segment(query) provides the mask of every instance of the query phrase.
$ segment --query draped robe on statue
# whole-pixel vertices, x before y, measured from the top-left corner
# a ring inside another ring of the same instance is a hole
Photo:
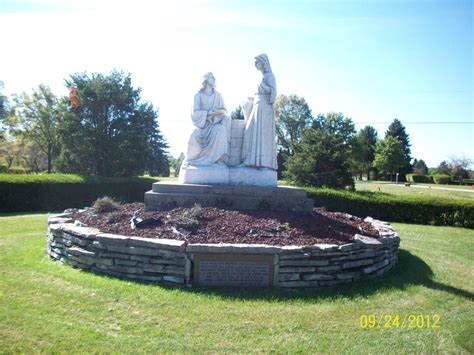
[[[210,165],[218,162],[223,163],[227,161],[229,154],[230,135],[231,123],[230,118],[226,115],[222,115],[210,117],[209,112],[216,110],[223,110],[227,112],[221,94],[215,90],[210,94],[201,91],[194,96],[194,107],[192,115],[193,124],[197,127],[194,131],[189,139],[185,165]]]
[[[268,168],[273,170],[277,170],[277,163],[275,121],[275,117],[273,104],[276,99],[276,83],[275,78],[272,72],[268,71],[263,76],[262,81],[258,87],[254,100],[254,105],[245,129],[244,139],[242,151],[243,166],[262,168]]]

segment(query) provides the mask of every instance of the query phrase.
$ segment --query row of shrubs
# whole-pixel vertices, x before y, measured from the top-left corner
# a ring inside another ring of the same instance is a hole
[[[91,205],[98,198],[106,195],[123,202],[143,202],[145,192],[151,189],[151,184],[157,180],[150,178],[109,178],[87,177],[76,175],[53,174],[49,175],[12,175],[0,174],[0,212],[37,211],[59,211],[68,208],[80,208]],[[329,210],[345,212],[362,217],[369,216],[379,219],[396,222],[453,226],[459,226],[474,228],[474,202],[467,200],[452,200],[426,197],[389,195],[366,192],[355,192],[340,190],[306,188],[309,195],[315,202],[316,207],[325,207]]]
[[[443,174],[427,175],[411,174],[407,174],[405,179],[409,182],[414,183],[424,183],[447,184],[459,184],[459,181],[453,181],[449,175]],[[464,184],[474,184],[474,179],[463,179],[462,182]]]
[[[0,174],[29,174],[33,171],[32,170],[28,168],[18,167],[9,167],[5,165],[0,165]]]
[[[394,222],[451,226],[458,226],[474,228],[474,201],[464,200],[451,200],[447,199],[411,196],[403,196],[383,194],[379,194],[368,192],[355,192],[340,190],[306,188],[308,195],[315,201],[315,207],[324,207],[331,211],[346,212],[361,217],[370,216],[374,218]]]
[[[90,205],[98,198],[106,195],[123,202],[130,202],[143,201],[145,192],[151,189],[151,184],[157,180],[150,178],[112,178],[84,177],[77,175],[56,174],[46,175],[14,175],[0,174],[0,212],[39,211],[59,211],[69,208],[82,208]]]

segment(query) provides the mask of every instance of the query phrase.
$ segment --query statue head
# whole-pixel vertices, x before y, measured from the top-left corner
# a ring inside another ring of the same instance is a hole
[[[209,85],[210,85],[214,91],[216,85],[215,84],[215,78],[212,72],[207,72],[203,77],[202,87],[200,91],[204,90],[208,84]]]
[[[265,54],[261,54],[255,57],[255,65],[257,66],[258,63],[261,63],[263,66],[263,72],[272,72],[268,56]]]

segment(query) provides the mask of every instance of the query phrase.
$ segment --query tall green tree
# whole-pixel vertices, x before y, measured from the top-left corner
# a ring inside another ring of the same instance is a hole
[[[352,156],[352,169],[354,173],[358,173],[361,176],[364,172],[367,176],[367,180],[371,179],[370,178],[370,173],[373,168],[372,164],[375,156],[375,148],[378,141],[378,136],[377,132],[374,127],[370,126],[366,126],[359,131],[355,137],[353,145]]]
[[[405,157],[402,143],[396,138],[389,136],[383,140],[378,142],[376,146],[375,156],[373,164],[380,171],[386,174],[390,174],[390,180],[393,181],[393,176],[400,168],[404,166],[405,162]]]
[[[404,155],[404,165],[399,168],[397,172],[398,172],[402,181],[405,181],[405,175],[412,172],[411,157],[411,145],[408,133],[407,133],[405,128],[401,121],[395,118],[388,128],[385,134],[385,138],[390,137],[395,138],[401,142]]]
[[[342,188],[348,186],[353,187],[354,183],[350,170],[350,159],[355,130],[352,120],[341,113],[330,113],[322,115],[322,113],[316,117],[312,123],[311,127],[303,130],[300,143],[295,146],[295,152],[293,157],[287,161],[287,165],[288,169],[285,175],[289,180],[300,184],[324,187]]]
[[[299,97],[295,95],[280,95],[275,102],[274,106],[276,121],[276,130],[278,146],[277,158],[278,164],[278,172],[279,178],[281,178],[285,169],[285,162],[294,155],[295,148],[300,142],[302,133],[305,128],[309,127],[313,119],[311,110],[303,97]]]
[[[60,127],[61,147],[61,153],[58,162],[61,170],[91,175],[112,176],[130,176],[143,174],[147,168],[157,175],[159,169],[168,167],[168,159],[161,158],[166,155],[165,148],[165,143],[157,122],[158,113],[149,102],[141,102],[141,90],[133,88],[130,74],[126,75],[117,71],[113,71],[108,75],[95,73],[89,76],[85,73],[74,74],[65,84],[69,87],[73,87],[76,97],[73,102],[68,100],[63,101],[63,113]],[[161,165],[150,165],[154,159],[161,159]]]
[[[231,119],[240,120],[244,120],[244,116],[243,109],[241,105],[238,105],[231,113]]]
[[[428,168],[424,160],[420,159],[421,160],[416,160],[413,165],[413,172],[414,174],[423,175],[427,175],[428,171]]]
[[[20,116],[22,124],[24,138],[30,141],[40,150],[45,154],[47,161],[47,169],[48,173],[52,172],[53,164],[53,158],[57,151],[58,147],[58,133],[59,111],[59,103],[57,97],[53,94],[48,86],[41,84],[37,90],[33,90],[32,96],[25,93],[21,95],[18,101],[17,111]],[[34,158],[39,160],[39,157]]]

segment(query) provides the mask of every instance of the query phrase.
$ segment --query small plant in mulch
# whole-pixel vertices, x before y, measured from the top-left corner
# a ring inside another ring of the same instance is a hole
[[[184,210],[181,215],[173,218],[168,214],[166,223],[167,223],[176,228],[183,229],[192,233],[198,230],[200,224],[200,220],[202,212],[202,208],[199,204],[195,204],[194,208]]]
[[[115,211],[120,209],[120,203],[114,200],[114,199],[107,196],[105,196],[100,198],[95,201],[92,207],[96,213],[102,213]]]

